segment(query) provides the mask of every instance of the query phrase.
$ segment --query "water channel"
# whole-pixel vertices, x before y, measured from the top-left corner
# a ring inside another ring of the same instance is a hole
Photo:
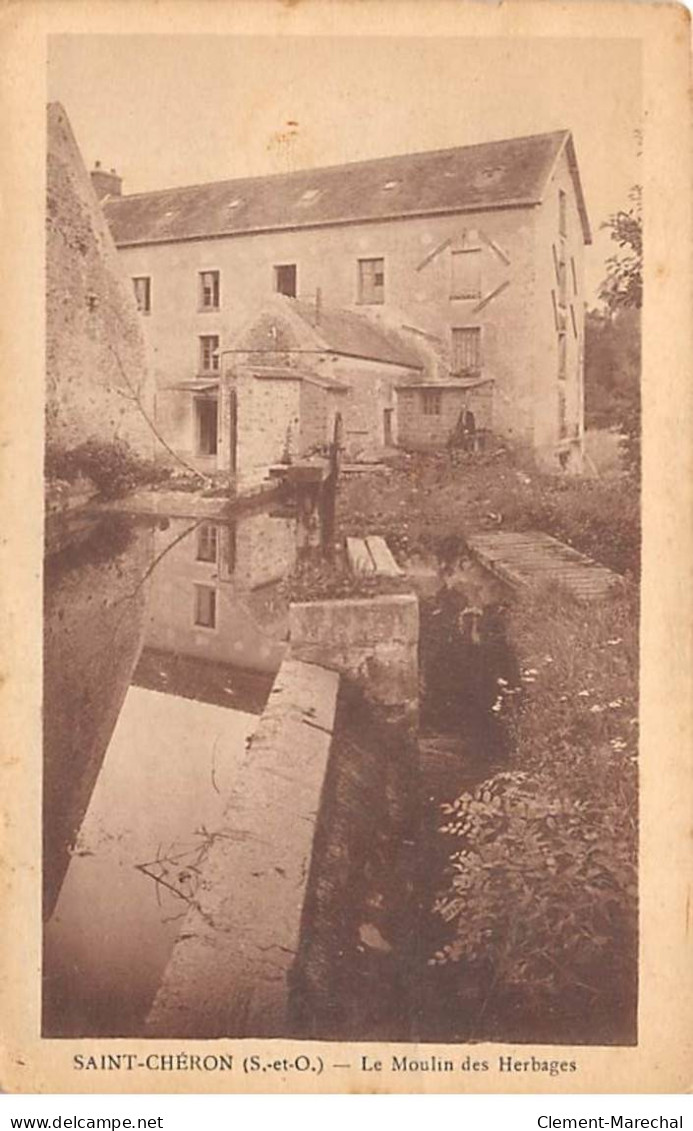
[[[145,520],[111,515],[89,521],[77,539],[47,560],[45,593],[44,786],[44,934],[43,1029],[46,1036],[129,1035],[140,1032],[198,876],[207,833],[221,815],[235,760],[257,724],[286,647],[287,607],[279,583],[315,539],[314,525],[284,504],[246,513],[227,523],[171,518]]]
[[[288,606],[283,580],[300,559],[320,553],[321,534],[315,511],[300,498],[239,513],[232,522],[94,514],[46,563],[44,625],[44,888],[43,1035],[53,1037],[140,1036],[186,912],[194,900],[213,829],[219,828],[241,755],[259,720],[287,646]],[[316,878],[308,899],[294,994],[296,1034],[341,1039],[423,1039],[431,1031],[423,1015],[439,1011],[420,1000],[430,933],[431,874],[446,863],[437,831],[439,804],[480,779],[503,757],[503,738],[492,710],[499,676],[514,681],[514,665],[497,612],[500,593],[492,579],[466,562],[458,573],[444,561],[445,581],[433,561],[409,562],[411,582],[420,596],[421,729],[418,739],[373,716],[348,681],[342,681],[331,761],[323,794],[314,858]]]

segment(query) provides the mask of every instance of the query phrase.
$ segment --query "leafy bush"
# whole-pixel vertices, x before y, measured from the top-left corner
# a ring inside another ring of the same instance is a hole
[[[582,606],[552,585],[510,607],[509,638],[521,661],[519,681],[498,680],[498,695],[491,709],[505,723],[512,751],[508,771],[486,779],[445,806],[444,839],[455,838],[434,910],[442,931],[433,961],[440,973],[457,971],[452,988],[461,1015],[477,1002],[471,1036],[481,1037],[480,1011],[504,1033],[514,1017],[523,1017],[525,1040],[532,1017],[548,1039],[595,1040],[598,1030],[606,1041],[633,1039],[637,969],[637,678],[638,674],[637,591],[626,585],[621,595],[598,605]],[[560,1013],[564,1030],[552,1029]]]
[[[45,460],[45,474],[47,478],[63,479],[71,482],[80,476],[90,479],[103,499],[110,499],[121,496],[138,487],[160,482],[169,475],[169,471],[155,462],[138,456],[126,442],[119,440],[108,443],[92,438],[71,449],[52,447],[47,449]]]
[[[446,923],[454,923],[454,937],[435,955],[434,963],[465,962],[467,976],[479,977],[497,998],[519,993],[539,1008],[560,997],[587,996],[592,1006],[598,997],[626,992],[634,961],[637,890],[632,848],[621,821],[613,826],[600,805],[560,791],[555,776],[548,773],[503,772],[443,808],[450,818],[443,831],[456,838],[460,846],[451,856],[452,876],[448,889],[434,907]]]

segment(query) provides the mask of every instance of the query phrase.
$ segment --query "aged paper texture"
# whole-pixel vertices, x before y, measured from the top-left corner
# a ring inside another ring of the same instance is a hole
[[[640,3],[293,2],[103,3],[5,3],[0,11],[2,172],[3,680],[1,1086],[9,1092],[676,1092],[689,1090],[693,1060],[691,679],[692,585],[690,24],[683,6]]]

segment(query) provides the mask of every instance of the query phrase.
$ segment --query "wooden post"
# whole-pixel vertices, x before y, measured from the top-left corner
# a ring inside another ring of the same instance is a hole
[[[331,443],[329,456],[330,466],[329,475],[322,485],[320,495],[321,541],[323,556],[331,562],[334,558],[334,548],[337,488],[341,462],[343,427],[341,413],[335,415],[333,438]]]

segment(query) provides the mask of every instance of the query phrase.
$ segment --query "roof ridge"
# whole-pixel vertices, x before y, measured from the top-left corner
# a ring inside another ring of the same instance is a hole
[[[571,133],[570,129],[561,129],[520,136],[514,136],[430,150],[418,150],[361,159],[354,161],[317,166],[311,166],[286,172],[264,173],[207,181],[124,194],[110,199],[109,204],[132,200],[137,198],[183,192],[215,186],[230,186],[236,184],[283,179],[296,178],[312,173],[319,174],[335,170],[342,170],[393,162],[400,159],[409,160],[421,157],[430,157],[482,148],[532,141],[541,138],[554,138],[561,137],[565,140]]]

